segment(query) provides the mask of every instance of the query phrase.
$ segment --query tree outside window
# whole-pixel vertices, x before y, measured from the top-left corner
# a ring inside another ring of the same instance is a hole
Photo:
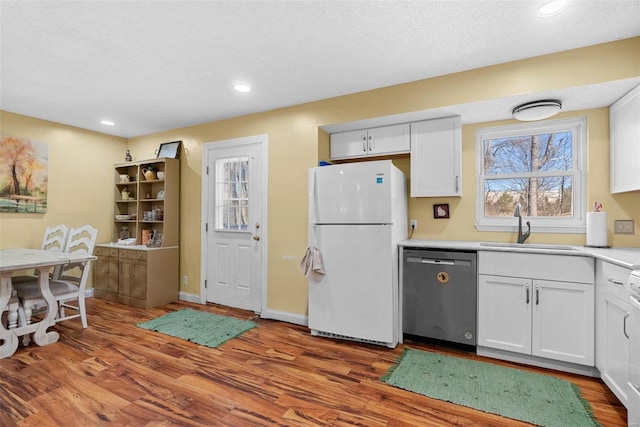
[[[478,177],[478,228],[485,226],[497,227],[512,226],[512,219],[516,204],[520,203],[522,216],[532,218],[532,225],[562,227],[583,225],[584,197],[582,193],[584,150],[584,119],[569,119],[494,128],[480,129],[477,135]]]

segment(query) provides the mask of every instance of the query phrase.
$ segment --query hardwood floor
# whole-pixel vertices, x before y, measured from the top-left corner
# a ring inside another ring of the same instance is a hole
[[[0,361],[0,426],[139,426],[143,425],[250,426],[277,425],[298,426],[523,426],[527,424],[429,398],[382,384],[379,379],[402,352],[402,345],[394,349],[309,336],[307,327],[256,318],[252,313],[210,304],[205,306],[181,302],[166,305],[156,309],[144,310],[92,298],[87,300],[90,328],[83,330],[78,319],[55,325],[60,334],[60,342],[44,347],[20,347],[12,357]],[[136,327],[136,323],[187,307],[254,320],[260,325],[216,349],[209,348]],[[576,383],[590,403],[599,422],[605,427],[626,426],[626,410],[599,379],[554,372],[558,376]],[[480,360],[489,360],[467,352],[409,341],[408,346]],[[523,368],[538,372],[552,373],[546,369]],[[499,365],[520,366],[496,361]]]

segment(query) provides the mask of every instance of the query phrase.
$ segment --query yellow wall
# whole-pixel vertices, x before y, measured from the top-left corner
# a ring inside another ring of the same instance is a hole
[[[181,234],[180,276],[187,275],[190,283],[180,291],[198,294],[200,285],[200,231],[202,147],[204,143],[268,133],[269,141],[268,257],[267,302],[269,310],[307,314],[307,285],[295,259],[290,259],[291,255],[300,256],[307,244],[307,169],[328,156],[329,136],[318,127],[327,125],[521,94],[535,93],[552,89],[586,85],[640,76],[640,37],[632,39],[539,57],[300,105],[126,140],[115,139],[102,155],[95,153],[94,174],[89,181],[78,183],[73,175],[65,176],[63,188],[72,187],[81,203],[85,203],[84,194],[109,194],[107,198],[96,196],[89,201],[97,207],[81,216],[100,215],[100,224],[111,228],[113,163],[121,162],[127,141],[135,159],[153,158],[160,143],[182,139],[184,146],[181,161]],[[413,236],[421,238],[479,240],[511,240],[510,233],[478,233],[473,226],[475,219],[475,129],[479,126],[493,126],[511,121],[463,126],[463,198],[409,199],[409,216],[419,220],[419,228]],[[588,116],[588,206],[598,199],[609,213],[610,230],[614,219],[636,219],[636,229],[640,228],[640,191],[613,196],[609,194],[608,108],[559,115],[559,117]],[[10,215],[2,214],[2,247],[25,243],[13,229],[27,224],[30,219],[22,217],[5,221]],[[534,234],[530,240],[535,242],[584,244],[585,235]],[[52,131],[36,131],[28,125],[18,133],[6,131],[3,114],[2,133],[52,142],[60,140],[49,135]],[[632,236],[610,235],[609,243],[618,246],[640,246],[637,232]],[[432,203],[450,203],[451,219],[433,220]],[[71,154],[61,173],[75,174],[87,155]],[[72,141],[81,141],[85,133],[106,141],[111,137],[74,129]],[[39,230],[28,230],[31,241],[38,243],[45,225],[38,222]],[[409,161],[406,156],[393,160],[409,177]],[[12,233],[12,239],[5,243],[5,231]],[[110,231],[100,235],[106,242],[111,235]],[[58,202],[51,193],[50,206]],[[54,193],[56,198],[65,196],[62,191]],[[35,121],[33,127],[39,128],[43,123]],[[51,124],[56,129],[67,129],[60,125]]]
[[[110,241],[113,224],[113,163],[124,161],[124,155],[127,143],[125,139],[7,112],[0,110],[0,131],[2,135],[24,138],[48,144],[48,185],[47,212],[43,214],[0,213],[0,247],[39,247],[46,227],[62,223],[70,227],[77,227],[86,224],[90,224],[98,229],[98,242]]]

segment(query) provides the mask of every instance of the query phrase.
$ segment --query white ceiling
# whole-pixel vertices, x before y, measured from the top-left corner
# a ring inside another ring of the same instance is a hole
[[[572,0],[564,14],[545,19],[536,17],[537,10],[546,0],[318,1],[0,1],[0,108],[8,111],[128,138],[332,97],[640,35],[640,0]],[[562,99],[565,110],[609,105],[639,82],[634,80],[545,94]],[[456,106],[420,115],[463,114],[463,123],[507,118],[519,99],[504,99],[493,102]],[[231,86],[240,82],[252,85],[251,93],[236,93]],[[104,118],[117,123],[110,128],[99,123]]]

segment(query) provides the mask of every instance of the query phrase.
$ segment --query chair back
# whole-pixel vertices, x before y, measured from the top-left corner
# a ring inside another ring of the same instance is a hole
[[[83,254],[92,255],[97,237],[97,229],[89,225],[85,225],[78,228],[71,228],[65,249],[65,252],[72,254]],[[58,278],[61,279],[74,281],[80,285],[86,285],[86,277],[88,273],[90,262],[85,264],[81,263],[71,263],[64,266]],[[80,275],[69,275],[70,271],[77,268],[80,270]]]
[[[67,243],[67,239],[69,231],[67,227],[62,224],[51,227],[47,227],[44,234],[42,243],[41,248],[42,250],[63,251],[65,250]]]
[[[70,229],[67,243],[64,250],[68,253],[74,253],[78,251],[83,251],[79,253],[93,254],[95,244],[97,237],[97,229],[89,225],[84,225],[84,226]]]

